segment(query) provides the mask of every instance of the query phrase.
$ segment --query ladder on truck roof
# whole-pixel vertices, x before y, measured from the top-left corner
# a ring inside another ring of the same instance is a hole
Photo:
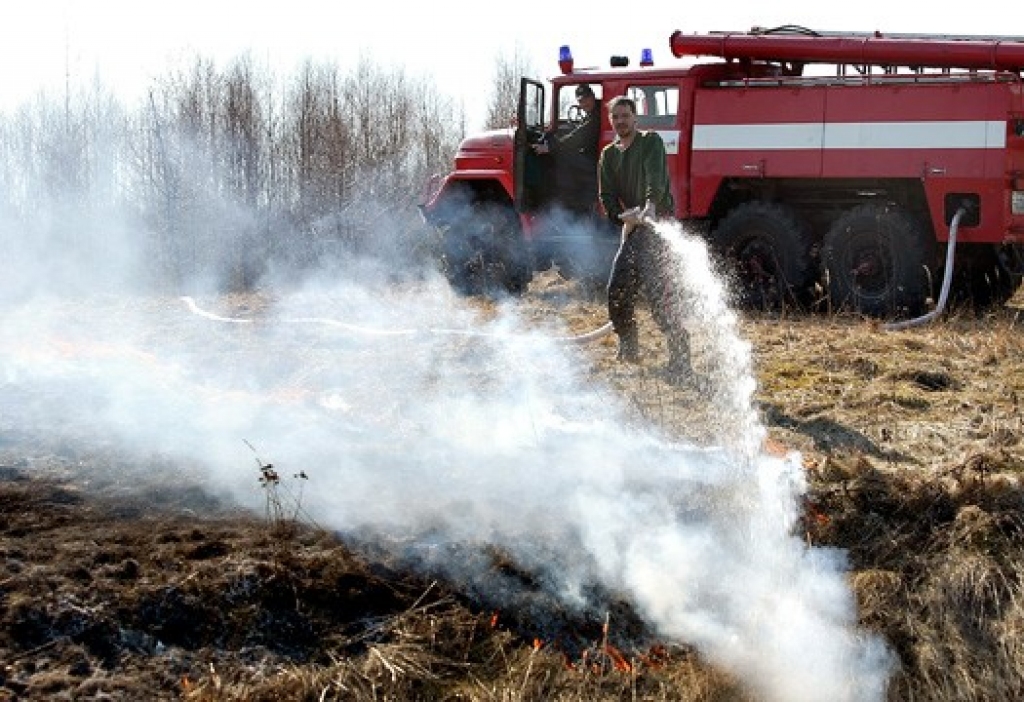
[[[788,65],[787,74],[800,74],[804,66],[813,64],[838,66],[840,75],[845,75],[845,67],[854,67],[861,74],[870,74],[872,68],[880,68],[886,73],[897,73],[901,66],[917,74],[927,69],[1008,72],[1018,75],[1024,70],[1024,36],[986,36],[923,34],[885,34],[881,32],[821,32],[794,25],[784,25],[770,29],[755,27],[748,32],[717,32],[687,35],[677,31],[670,38],[671,51],[677,58],[685,56],[715,56],[731,61],[735,60],[776,63]]]
[[[876,31],[861,32],[855,31],[840,31],[814,30],[798,25],[783,25],[778,27],[770,28],[754,26],[746,34],[753,35],[770,35],[783,34],[828,37],[874,38],[883,39],[949,41],[1012,42],[1024,42],[1024,35],[972,35],[921,33],[895,33]],[[720,31],[711,31],[710,34],[720,35],[727,34],[736,34],[736,32]]]

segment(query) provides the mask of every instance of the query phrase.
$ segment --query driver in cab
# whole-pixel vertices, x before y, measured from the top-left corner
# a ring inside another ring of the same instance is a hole
[[[598,108],[598,102],[591,86],[587,84],[580,84],[575,91],[577,104],[584,114],[582,121],[571,131],[561,137],[550,135],[543,142],[533,145],[533,151],[539,155],[551,153],[556,157],[570,155],[590,157],[596,165],[600,127],[600,112]]]
[[[575,90],[577,104],[583,115],[582,120],[570,131],[561,136],[548,132],[544,141],[531,146],[537,155],[550,154],[553,159],[555,186],[559,194],[558,201],[570,211],[591,215],[595,207],[597,192],[597,165],[601,124],[599,103],[590,84],[579,84]]]

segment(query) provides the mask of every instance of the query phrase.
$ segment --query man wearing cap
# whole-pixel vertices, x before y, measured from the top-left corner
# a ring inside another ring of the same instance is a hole
[[[593,210],[597,192],[597,163],[600,132],[600,113],[598,101],[590,84],[581,84],[574,89],[578,104],[585,117],[573,130],[562,136],[549,136],[544,142],[532,145],[536,154],[550,154],[554,157],[557,176],[557,186],[563,202],[572,209],[583,211]]]
[[[591,157],[595,162],[598,154],[598,145],[600,125],[600,115],[595,94],[589,84],[581,84],[575,89],[575,93],[579,107],[585,114],[584,119],[570,132],[563,136],[549,139],[542,143],[533,145],[534,151],[538,154],[552,153],[556,156],[567,154],[578,154]]]

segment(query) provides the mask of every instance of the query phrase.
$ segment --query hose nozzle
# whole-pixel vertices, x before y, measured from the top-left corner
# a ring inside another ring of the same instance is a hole
[[[656,207],[652,201],[647,200],[644,205],[631,208],[623,212],[620,217],[625,226],[631,229],[639,224],[644,224],[652,226],[656,224]]]
[[[646,224],[651,225],[655,225],[656,212],[656,208],[654,204],[651,200],[647,200],[644,206],[639,213],[639,219]]]

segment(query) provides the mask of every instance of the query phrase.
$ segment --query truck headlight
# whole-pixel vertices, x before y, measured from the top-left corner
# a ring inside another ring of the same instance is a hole
[[[1024,191],[1016,191],[1012,191],[1011,208],[1011,213],[1014,215],[1019,215],[1024,214]]]

